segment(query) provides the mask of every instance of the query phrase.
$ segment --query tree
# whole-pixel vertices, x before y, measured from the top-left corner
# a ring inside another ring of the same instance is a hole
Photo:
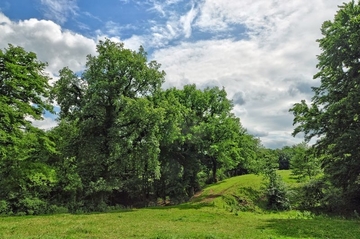
[[[42,130],[38,129],[32,125],[30,119],[40,120],[45,110],[51,111],[52,107],[48,100],[50,89],[48,82],[49,78],[44,72],[46,64],[37,60],[35,53],[27,52],[23,48],[10,45],[5,51],[0,50],[0,59],[1,63],[0,70],[0,179],[0,198],[6,201],[8,208],[8,212],[44,213],[46,203],[45,199],[51,189],[51,187],[56,181],[56,172],[45,163],[45,155],[54,152],[54,147],[53,143]]]
[[[256,173],[261,173],[263,176],[264,188],[263,186],[264,193],[267,199],[267,208],[275,210],[286,210],[290,209],[289,192],[287,188],[280,175],[276,171],[279,167],[277,151],[266,148],[260,148],[258,154],[259,159],[258,160],[258,172]]]
[[[203,90],[197,89],[195,85],[185,85],[183,89],[178,89],[172,88],[165,91],[157,98],[157,105],[165,110],[166,117],[161,126],[161,137],[160,146],[161,176],[157,183],[159,196],[162,197],[170,196],[171,199],[179,201],[188,199],[200,188],[200,184],[205,181],[209,182],[217,182],[219,174],[221,177],[230,170],[234,169],[241,163],[245,166],[246,156],[250,155],[249,151],[248,138],[245,130],[240,123],[240,120],[231,113],[232,107],[231,101],[227,99],[225,90],[217,87],[207,88]]]
[[[159,144],[157,135],[159,130],[158,125],[163,119],[163,109],[155,108],[151,98],[159,90],[164,80],[165,73],[159,70],[160,65],[154,61],[148,62],[145,50],[141,46],[139,51],[132,51],[124,48],[123,44],[105,40],[98,43],[97,48],[98,56],[88,55],[86,69],[80,78],[66,67],[60,71],[60,80],[54,85],[53,97],[61,106],[60,119],[74,123],[78,133],[73,139],[73,154],[70,158],[75,156],[78,173],[82,180],[84,193],[83,198],[87,203],[87,208],[98,210],[109,202],[110,195],[116,192],[125,192],[128,196],[141,194],[144,199],[148,196],[152,181],[157,176],[158,164]]]
[[[304,100],[299,103],[295,104],[291,110],[295,116],[294,121],[296,127],[293,134],[295,135],[301,132],[305,133],[305,138],[307,142],[314,137],[318,137],[315,147],[317,155],[324,155],[323,164],[325,174],[331,181],[336,186],[341,188],[345,194],[350,193],[353,197],[358,197],[360,190],[359,180],[360,178],[360,146],[358,142],[360,134],[360,109],[359,105],[360,99],[360,40],[360,2],[350,1],[352,2],[342,4],[333,21],[325,21],[322,26],[321,30],[323,37],[318,40],[322,52],[318,57],[319,62],[317,66],[319,72],[313,77],[321,81],[321,85],[313,88],[314,95],[312,99],[311,104],[307,104]]]
[[[50,103],[46,101],[49,95],[50,87],[48,83],[49,78],[44,72],[46,64],[37,60],[35,53],[30,52],[26,52],[23,48],[14,46],[10,44],[4,51],[0,50],[0,60],[2,63],[0,70],[0,158],[6,158],[7,150],[20,150],[17,145],[18,140],[23,136],[25,130],[33,128],[30,119],[40,120],[44,111],[47,110],[51,111],[52,107]]]
[[[59,71],[60,78],[54,85],[51,91],[51,98],[56,100],[56,102],[60,105],[61,109],[59,113],[59,120],[64,120],[73,121],[80,117],[80,115],[83,105],[85,102],[84,96],[87,89],[87,84],[85,80],[79,77],[74,73],[67,67],[65,67]]]
[[[293,155],[290,160],[291,170],[292,170],[292,174],[298,178],[298,180],[312,179],[321,172],[320,167],[320,162],[319,157],[315,156],[313,148],[309,147],[305,142],[299,144],[292,147],[294,152]]]
[[[279,158],[279,169],[281,170],[285,169],[286,170],[290,168],[290,160],[293,154],[294,153],[292,148],[288,146],[284,146],[282,149],[278,149],[276,150]]]
[[[217,87],[203,89],[204,90],[202,94],[203,100],[199,102],[204,103],[192,106],[199,112],[195,114],[199,117],[199,123],[193,127],[194,136],[193,141],[199,144],[200,155],[201,162],[211,173],[210,182],[217,182],[219,178],[217,178],[219,171],[223,173],[227,170],[235,168],[244,159],[242,158],[240,145],[242,138],[246,131],[242,126],[239,119],[232,114],[231,111],[233,107],[231,101],[226,98],[227,95],[225,90]]]

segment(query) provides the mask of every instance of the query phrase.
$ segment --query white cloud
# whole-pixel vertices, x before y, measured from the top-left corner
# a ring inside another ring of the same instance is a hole
[[[52,118],[50,118],[44,117],[43,120],[32,120],[32,124],[36,127],[40,128],[41,129],[48,130],[55,127],[56,125],[57,127],[58,122],[56,121]]]
[[[119,35],[120,33],[121,27],[116,23],[112,21],[107,21],[105,25],[106,33],[110,35]]]
[[[165,4],[169,6],[170,5],[177,4],[183,1],[184,0],[165,0]]]
[[[72,15],[76,15],[78,9],[77,4],[77,0],[40,0],[42,5],[46,8],[45,11],[45,16],[49,19],[55,20],[57,22],[61,24],[67,21],[68,17]]]
[[[149,0],[144,3],[149,4],[152,6],[147,10],[151,11],[155,11],[161,14],[163,21],[158,21],[150,20],[149,23],[150,27],[149,32],[150,32],[147,36],[143,36],[143,38],[146,38],[147,45],[152,48],[160,48],[165,47],[174,40],[178,40],[184,38],[190,38],[192,31],[192,27],[194,20],[198,14],[198,8],[191,2],[184,5],[186,8],[191,7],[188,11],[183,13],[178,9],[176,4],[179,4],[183,0],[169,0],[163,1]]]
[[[145,44],[145,40],[141,37],[136,35],[133,35],[133,36],[122,41],[123,43],[124,41],[124,46],[127,48],[134,50],[138,50],[141,45],[143,46]]]
[[[214,39],[192,42],[183,42],[178,45],[157,50],[153,53],[153,58],[162,64],[163,68],[167,73],[165,87],[173,86],[180,87],[185,84],[195,83],[200,86],[209,84],[221,86],[225,86],[230,98],[237,97],[241,94],[244,104],[235,106],[234,112],[240,117],[243,124],[250,132],[261,132],[260,137],[266,146],[273,147],[300,142],[302,139],[292,137],[291,133],[293,129],[292,123],[293,117],[288,111],[292,104],[303,99],[309,100],[311,96],[307,86],[319,84],[311,78],[316,72],[316,54],[320,53],[316,40],[321,37],[320,28],[323,21],[332,19],[341,1],[332,1],[314,0],[310,4],[305,1],[297,0],[286,2],[280,2],[276,0],[263,0],[255,1],[249,0],[237,1],[225,0],[221,1],[213,0],[206,0],[199,7],[198,14],[192,25],[193,29],[214,34],[223,32],[238,26],[243,26],[249,38],[238,40],[236,36],[226,39]]]
[[[189,12],[185,15],[180,18],[180,21],[183,25],[184,33],[186,38],[189,38],[191,35],[192,27],[192,23],[198,12],[197,9],[194,8],[194,5]]]
[[[158,2],[153,2],[153,6],[148,10],[152,11],[156,11],[162,15],[164,18],[166,15],[163,4],[162,4]]]
[[[151,11],[155,11],[161,14],[162,16],[163,17],[168,16],[168,13],[172,14],[172,11],[169,12],[169,8],[173,7],[173,5],[175,5],[183,1],[184,0],[159,0],[161,1],[155,0],[146,0],[142,1],[136,1],[139,5],[142,4],[147,4],[152,6],[147,10]]]
[[[8,43],[9,43],[23,47],[26,51],[32,51],[36,53],[38,57],[38,59],[49,64],[47,71],[53,75],[56,75],[61,68],[68,66],[75,71],[82,71],[86,62],[86,55],[95,53],[95,48],[96,42],[79,34],[64,30],[60,26],[53,22],[48,20],[42,20],[32,19],[16,22],[12,21],[0,12],[0,30],[3,34],[0,35],[0,48],[6,48]]]

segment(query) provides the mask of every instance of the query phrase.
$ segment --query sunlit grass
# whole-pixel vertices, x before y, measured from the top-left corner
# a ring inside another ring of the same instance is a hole
[[[246,175],[225,180],[214,185],[207,187],[200,196],[185,204],[169,207],[158,207],[120,211],[109,213],[75,215],[67,214],[44,216],[0,217],[0,238],[256,238],[353,238],[360,238],[360,221],[320,216],[315,216],[308,212],[291,211],[283,212],[267,212],[263,210],[231,212],[225,208],[224,198],[230,195],[241,197],[258,207],[255,202],[251,202],[254,192],[259,192],[262,182],[260,176]],[[280,173],[288,183],[295,183],[290,177],[290,171],[281,171]],[[251,188],[247,191],[241,188]]]

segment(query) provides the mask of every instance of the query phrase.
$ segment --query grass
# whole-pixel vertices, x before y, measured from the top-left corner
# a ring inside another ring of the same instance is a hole
[[[360,238],[360,221],[322,216],[315,216],[308,212],[291,211],[283,212],[269,212],[262,210],[261,198],[259,192],[261,185],[261,176],[246,175],[228,179],[205,188],[201,194],[193,198],[191,202],[177,206],[165,207],[156,207],[140,209],[126,210],[108,213],[89,214],[77,215],[67,214],[40,216],[0,217],[0,238],[141,238],[250,238],[344,238],[348,239],[355,238]],[[227,203],[227,198],[233,198],[251,209],[247,211],[240,211],[241,207],[231,213],[232,206]],[[295,180],[291,179],[289,171],[282,171],[281,174],[286,182],[291,185],[296,186]]]

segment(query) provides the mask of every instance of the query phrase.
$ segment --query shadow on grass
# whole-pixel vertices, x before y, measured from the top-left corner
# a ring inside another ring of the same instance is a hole
[[[118,209],[114,210],[110,210],[102,213],[123,213],[134,212],[134,210],[132,209]]]
[[[239,190],[240,194],[245,196],[246,198],[250,199],[253,204],[257,207],[261,209],[266,209],[266,199],[263,197],[260,189],[255,189],[251,187],[240,187]]]
[[[133,212],[134,210],[130,208],[125,208],[127,209],[111,209],[103,211],[85,212],[78,212],[64,213],[65,216],[67,214],[72,215],[88,215],[105,214],[120,213],[124,213]],[[47,214],[46,216],[58,215],[62,215],[63,214],[58,214],[54,213],[56,214]]]
[[[312,219],[275,219],[267,220],[267,226],[257,228],[261,230],[270,229],[276,233],[278,237],[304,238],[345,238],[349,239],[354,238],[360,238],[360,225],[359,221],[349,220],[345,220],[326,218],[316,218]]]
[[[214,205],[209,203],[183,203],[185,204],[175,205],[167,206],[163,206],[149,207],[145,209],[149,209],[164,210],[173,209],[171,208],[176,209],[184,210],[195,209],[199,209],[209,207],[209,208],[214,207]]]
[[[191,203],[207,203],[207,204],[211,203],[214,199],[223,196],[220,194],[211,194],[209,195],[201,195],[197,197],[191,199]]]
[[[289,179],[298,181],[299,179],[299,177],[292,174],[290,174]]]

